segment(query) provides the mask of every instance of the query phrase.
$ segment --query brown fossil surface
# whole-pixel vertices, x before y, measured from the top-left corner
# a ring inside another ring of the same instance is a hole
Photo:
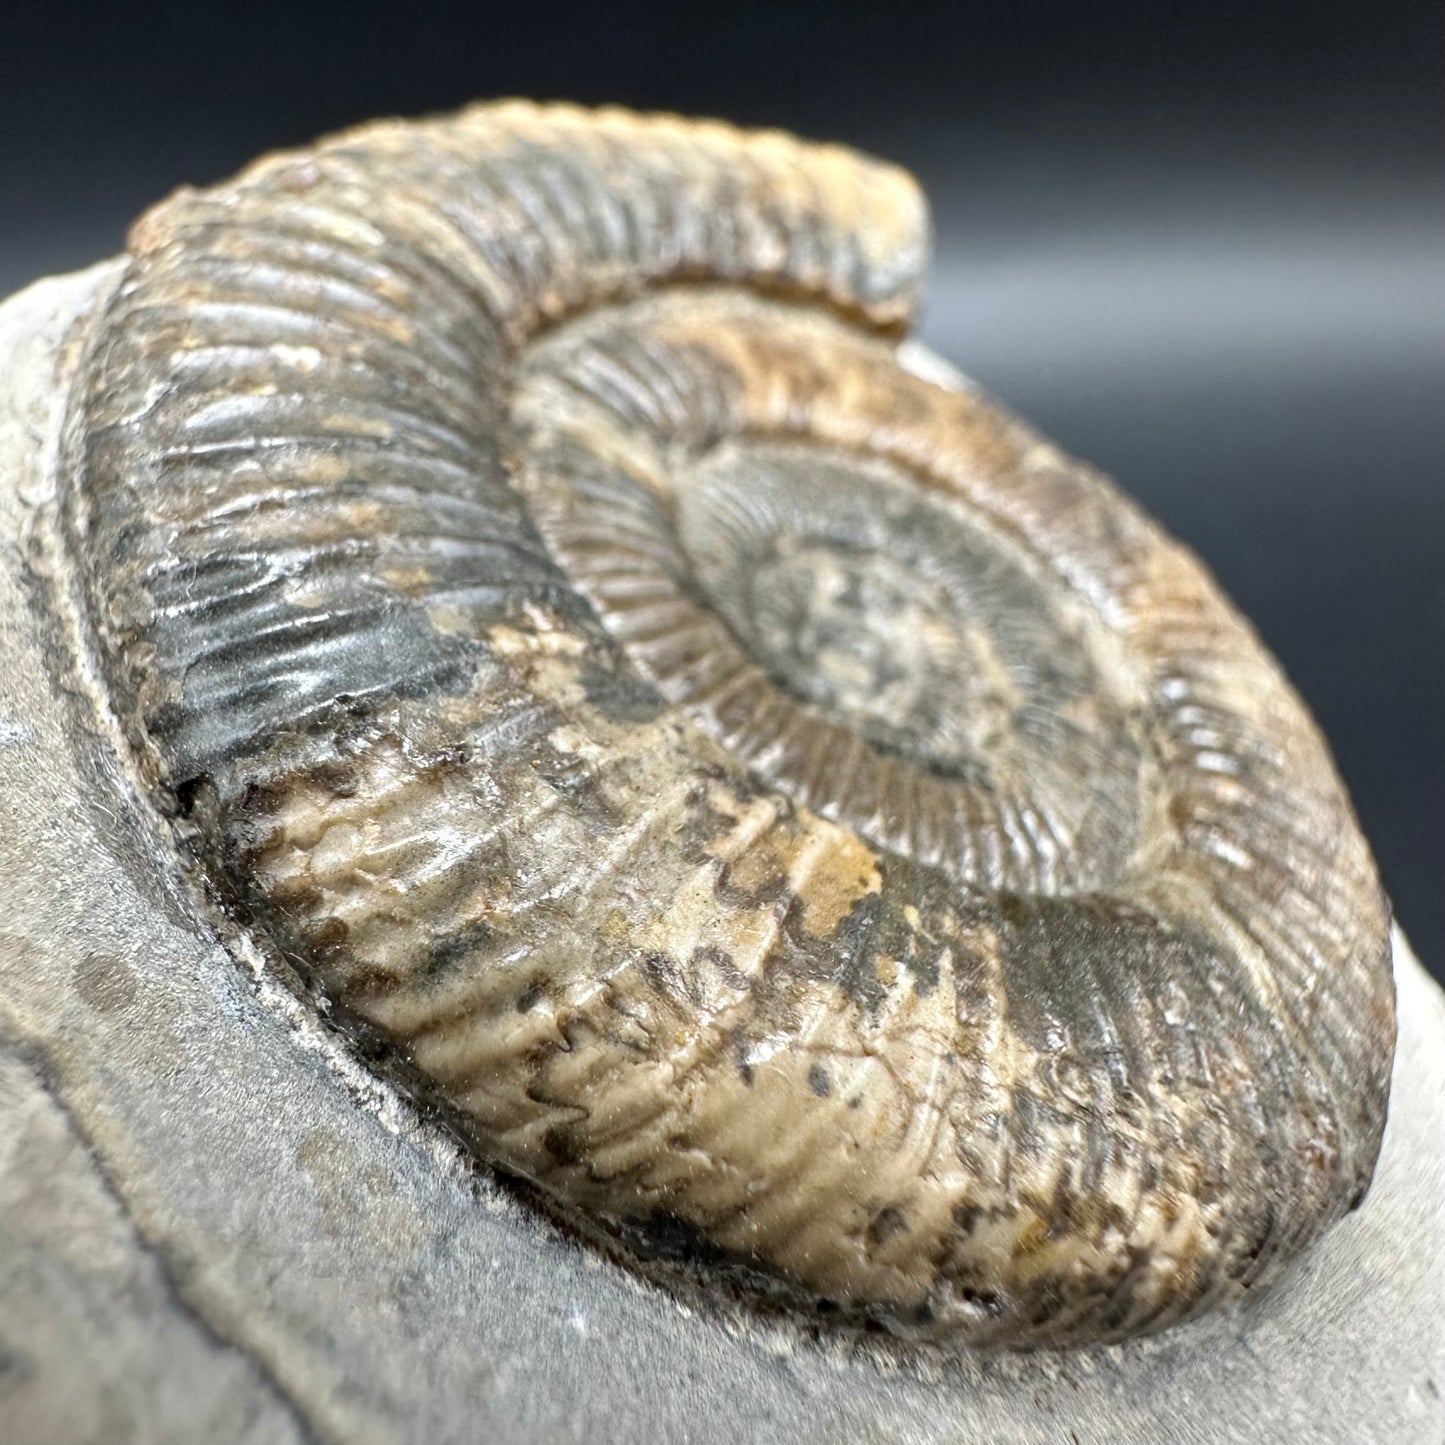
[[[1368,852],[1317,730],[1273,663],[1200,566],[1109,484],[968,388],[923,379],[898,359],[926,257],[926,209],[906,174],[853,153],[713,124],[508,102],[429,122],[376,124],[258,164],[221,188],[176,194],[136,225],[127,272],[98,322],[70,407],[66,523],[117,713],[212,890],[334,1006],[387,1040],[467,1120],[480,1152],[643,1253],[675,1257],[701,1279],[776,1291],[792,1307],[946,1339],[1025,1346],[1112,1340],[1181,1320],[1265,1281],[1364,1195],[1383,1130],[1394,1033],[1387,913]]]

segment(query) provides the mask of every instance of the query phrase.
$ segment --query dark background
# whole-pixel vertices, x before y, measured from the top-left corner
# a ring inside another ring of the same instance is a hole
[[[120,248],[126,221],[176,183],[216,180],[259,152],[378,114],[427,111],[506,93],[726,115],[852,142],[906,163],[924,179],[935,204],[938,251],[923,336],[1067,448],[1107,468],[1206,558],[1289,670],[1329,735],[1400,914],[1429,966],[1445,976],[1445,94],[1440,8],[1412,3],[1138,3],[886,4],[416,4],[356,0],[147,5],[0,0],[0,296],[38,275],[77,267]]]

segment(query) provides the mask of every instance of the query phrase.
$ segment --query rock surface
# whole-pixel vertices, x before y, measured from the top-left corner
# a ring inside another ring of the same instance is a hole
[[[100,1441],[651,1441],[1142,1442],[1433,1442],[1445,1435],[1445,1001],[1396,934],[1400,1035],[1389,1126],[1373,1192],[1279,1287],[1229,1312],[1136,1344],[1073,1354],[949,1358],[856,1339],[809,1338],[792,1325],[678,1302],[569,1238],[486,1174],[363,1065],[199,909],[167,837],[135,790],[85,671],[53,518],[60,423],[77,322],[118,274],[109,264],[35,286],[0,307],[0,1060],[0,1442],[6,1445]]]

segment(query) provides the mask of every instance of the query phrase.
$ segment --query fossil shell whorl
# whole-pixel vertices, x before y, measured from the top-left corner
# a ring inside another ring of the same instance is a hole
[[[115,703],[157,784],[193,807],[225,889],[342,1007],[392,1038],[473,1124],[481,1150],[595,1220],[699,1240],[791,1290],[903,1331],[1010,1344],[1076,1344],[1154,1329],[1239,1294],[1297,1253],[1366,1189],[1383,1127],[1394,1023],[1385,912],[1368,851],[1309,716],[1199,566],[1114,490],[975,394],[915,376],[897,358],[926,251],[922,200],[902,173],[847,152],[670,119],[507,104],[435,122],[376,125],[258,165],[227,186],[173,197],[137,225],[128,273],[98,325],[73,406],[68,526]]]

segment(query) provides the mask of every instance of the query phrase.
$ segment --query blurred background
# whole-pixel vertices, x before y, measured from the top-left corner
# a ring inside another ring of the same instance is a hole
[[[935,205],[936,257],[923,337],[1068,449],[1107,469],[1204,556],[1286,666],[1329,736],[1402,919],[1428,965],[1445,978],[1445,132],[1445,28],[1438,3],[1122,1],[1095,8],[1057,0],[997,4],[629,3],[491,5],[360,0],[167,4],[0,0],[0,296],[42,274],[76,268],[121,248],[126,222],[176,184],[215,181],[260,152],[379,114],[426,112],[504,93],[712,113],[853,143],[905,163],[923,178]]]

